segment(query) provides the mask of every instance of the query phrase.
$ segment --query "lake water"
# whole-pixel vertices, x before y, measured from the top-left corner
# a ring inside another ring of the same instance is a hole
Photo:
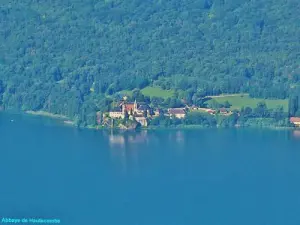
[[[23,218],[56,218],[61,220],[62,225],[187,225],[191,224],[204,225],[300,225],[300,134],[291,130],[227,129],[213,129],[178,131],[144,131],[136,133],[112,133],[108,131],[78,130],[74,128],[59,126],[49,119],[1,113],[0,118],[0,179],[0,217]]]

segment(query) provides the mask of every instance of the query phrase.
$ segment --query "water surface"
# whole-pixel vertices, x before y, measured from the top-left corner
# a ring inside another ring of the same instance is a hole
[[[285,130],[231,129],[211,129],[180,131],[149,131],[120,133],[105,131],[79,130],[74,128],[59,126],[51,120],[29,116],[6,114],[1,113],[0,118],[0,179],[0,217],[32,217],[57,218],[61,219],[61,224],[74,225],[118,224],[123,225],[197,224],[210,225],[251,225],[255,224],[286,225],[300,224],[300,142],[299,133]]]

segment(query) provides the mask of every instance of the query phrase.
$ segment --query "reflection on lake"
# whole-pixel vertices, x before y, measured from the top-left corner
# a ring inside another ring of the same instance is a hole
[[[109,135],[109,141],[110,149],[112,160],[116,166],[121,172],[121,174],[125,175],[129,173],[136,175],[140,174],[139,173],[139,151],[142,151],[144,147],[148,142],[148,138],[147,131],[135,132],[127,132],[111,131]]]
[[[184,131],[171,131],[167,132],[163,131],[153,131],[143,130],[138,132],[130,132],[110,131],[108,135],[111,157],[114,164],[122,174],[127,175],[129,174],[134,175],[138,175],[140,167],[142,166],[140,161],[147,159],[144,157],[148,154],[152,154],[158,150],[164,148],[168,149],[169,148],[177,157],[182,155],[184,153],[185,135]],[[172,146],[170,149],[170,144]]]
[[[1,163],[0,168],[0,176],[3,180],[0,186],[0,210],[1,216],[13,217],[17,216],[60,217],[65,225],[96,225],[100,224],[119,225],[130,225],[135,224],[146,225],[159,224],[182,225],[218,225],[251,225],[256,224],[289,225],[300,224],[300,199],[299,195],[300,185],[300,136],[298,130],[238,129],[167,130],[144,130],[137,132],[121,132],[82,130],[68,127],[46,126],[44,120],[23,118],[19,116],[4,116],[0,118]]]
[[[296,139],[300,139],[300,130],[295,130],[291,133],[293,133],[293,137],[298,138]]]

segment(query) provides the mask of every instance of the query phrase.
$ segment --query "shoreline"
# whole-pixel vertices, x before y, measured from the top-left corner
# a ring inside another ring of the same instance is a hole
[[[290,127],[284,126],[286,127],[266,126],[248,126],[220,127],[208,127],[200,125],[180,125],[182,126],[172,127],[165,127],[157,126],[141,127],[138,129],[129,129],[130,131],[147,130],[166,130],[164,129],[173,130],[192,130],[201,129],[199,130],[208,129],[213,129],[215,128],[220,129],[236,128],[234,129],[249,128],[258,128],[262,129],[281,130],[300,130],[296,127]],[[34,116],[38,116],[52,118],[58,120],[62,122],[61,124],[65,126],[74,127],[76,127],[76,123],[72,120],[66,116],[57,114],[50,113],[45,111],[33,111],[29,110],[24,113],[26,114]],[[95,130],[123,130],[117,127],[112,128],[99,125],[93,126],[89,125],[85,127],[79,127],[80,129]],[[3,110],[1,111],[5,111],[7,110]],[[23,112],[18,112],[21,113]]]
[[[46,117],[61,121],[62,119],[63,121],[63,125],[69,126],[76,127],[75,121],[71,120],[66,116],[58,114],[55,114],[44,111],[25,111],[25,113],[29,115],[36,116]]]
[[[75,126],[75,122],[71,120],[65,120],[62,122],[66,125],[71,126]]]
[[[50,113],[45,111],[32,111],[28,110],[30,111],[25,111],[25,113],[31,115],[40,116],[52,118],[59,119],[64,119],[70,121],[67,119],[69,119],[68,117],[63,115]]]

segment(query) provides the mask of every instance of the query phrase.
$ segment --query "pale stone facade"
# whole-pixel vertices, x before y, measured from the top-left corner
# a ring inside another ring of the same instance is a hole
[[[135,120],[143,126],[146,126],[144,127],[148,126],[148,123],[146,118],[144,117],[135,117]]]
[[[184,108],[169,108],[168,111],[168,115],[169,113],[170,117],[174,116],[179,119],[185,118],[186,114],[186,112]]]
[[[117,111],[111,111],[113,112],[109,112],[109,117],[114,118],[124,118],[124,114],[120,111],[121,112]]]

